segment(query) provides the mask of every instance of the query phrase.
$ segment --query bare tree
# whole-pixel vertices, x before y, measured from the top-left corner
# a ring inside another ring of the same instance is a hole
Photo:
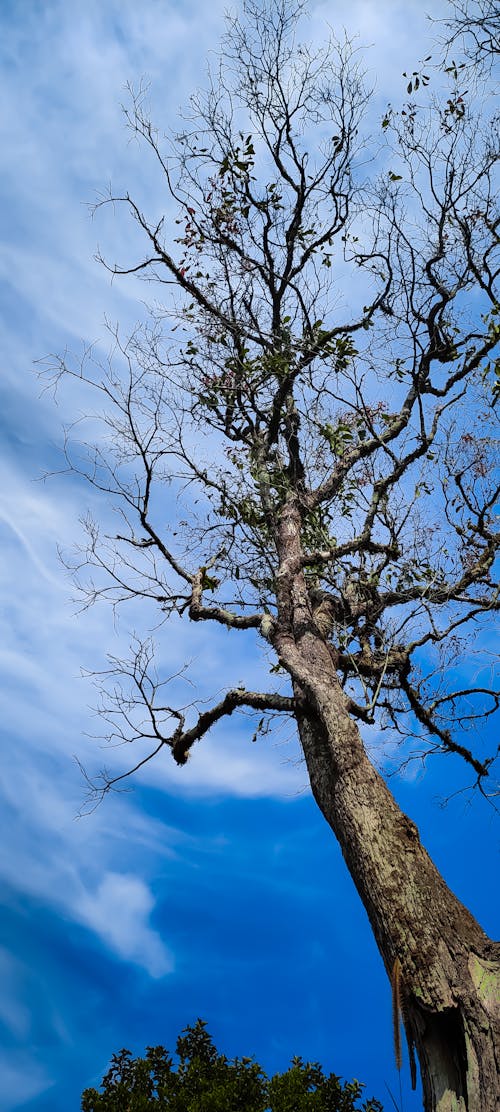
[[[491,67],[496,57],[500,52],[500,12],[495,0],[452,0],[450,16],[443,21],[446,28],[446,50],[450,56],[457,47],[465,56],[462,67]]]
[[[284,714],[296,723],[314,797],[338,841],[367,912],[402,1015],[415,1085],[415,1051],[420,1061],[426,1110],[497,1110],[499,950],[448,888],[364,747],[363,736],[371,725],[402,744],[402,760],[440,751],[464,761],[478,790],[489,796],[495,752],[486,751],[478,726],[498,709],[500,691],[470,653],[500,604],[492,571],[498,539],[492,520],[498,491],[493,463],[496,350],[499,336],[499,218],[492,179],[499,150],[487,108],[476,118],[466,100],[425,101],[387,112],[374,140],[363,140],[363,116],[369,99],[349,41],[314,53],[296,39],[302,0],[246,0],[243,18],[232,18],[208,92],[195,96],[183,132],[169,143],[153,129],[139,91],[127,119],[158,161],[175,214],[151,221],[130,194],[108,199],[126,206],[146,238],[145,256],[111,266],[113,274],[139,273],[167,297],[126,343],[116,338],[114,358],[102,369],[89,355],[77,372],[61,361],[53,373],[81,377],[101,394],[106,434],[94,447],[67,445],[69,463],[120,505],[122,525],[116,538],[102,537],[96,523],[88,521],[86,598],[153,600],[164,619],[214,623],[265,639],[281,677],[272,691],[229,690],[208,709],[170,707],[165,682],[154,670],[151,644],[139,642],[129,662],[113,660],[104,681],[103,712],[115,739],[151,739],[136,768],[164,749],[183,765],[192,747],[221,719],[239,710],[258,714],[258,730]],[[176,526],[164,525],[164,484],[171,484],[183,508]],[[118,783],[111,775],[95,786],[98,797]]]

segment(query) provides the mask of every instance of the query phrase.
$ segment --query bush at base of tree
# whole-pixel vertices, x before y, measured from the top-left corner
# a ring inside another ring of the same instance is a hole
[[[268,1078],[257,1062],[249,1057],[230,1059],[217,1051],[203,1021],[199,1020],[192,1026],[188,1026],[177,1040],[178,1066],[163,1046],[148,1047],[144,1058],[133,1058],[127,1049],[113,1055],[110,1067],[103,1079],[100,1093],[94,1087],[84,1090],[81,1106],[82,1112],[146,1112],[150,1110],[170,1112],[383,1112],[381,1104],[373,1098],[360,1104],[363,1085],[356,1080],[346,1083],[334,1074],[325,1075],[319,1063],[304,1063],[300,1057],[293,1058],[289,1070]]]

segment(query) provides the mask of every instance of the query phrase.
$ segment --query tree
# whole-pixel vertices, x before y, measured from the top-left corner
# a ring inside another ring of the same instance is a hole
[[[456,45],[464,47],[465,60],[462,64],[463,67],[482,67],[492,65],[496,55],[500,54],[500,17],[497,4],[492,0],[452,0],[452,15],[443,21],[448,33],[446,43],[447,51],[451,53]]]
[[[246,1057],[230,1060],[217,1051],[203,1021],[199,1020],[192,1026],[188,1026],[177,1041],[178,1068],[174,1068],[173,1060],[163,1047],[147,1048],[145,1058],[133,1059],[129,1051],[124,1050],[113,1056],[109,1071],[104,1075],[100,1093],[94,1088],[85,1090],[82,1096],[82,1112],[132,1112],[146,1112],[150,1109],[159,1112],[256,1112],[301,1112],[382,1112],[381,1104],[372,1098],[360,1104],[362,1086],[357,1080],[344,1084],[335,1074],[325,1075],[319,1063],[304,1063],[301,1058],[295,1056],[288,1071],[268,1078],[254,1059]]]
[[[267,731],[275,716],[288,716],[297,727],[314,797],[337,839],[368,915],[394,991],[397,1023],[401,1009],[415,1085],[415,1051],[420,1061],[425,1109],[497,1109],[499,949],[449,889],[364,746],[375,730],[401,744],[402,762],[440,751],[464,762],[478,790],[488,797],[496,753],[486,751],[477,727],[498,709],[500,695],[473,651],[500,602],[492,571],[498,542],[493,515],[498,493],[493,462],[499,363],[494,359],[500,333],[498,289],[499,221],[493,177],[498,154],[497,132],[483,82],[478,117],[450,73],[448,97],[425,94],[426,76],[408,85],[409,100],[399,111],[389,106],[374,140],[362,137],[368,98],[352,46],[346,40],[314,53],[296,39],[302,0],[245,0],[243,18],[231,17],[217,72],[206,93],[195,95],[183,132],[169,143],[152,127],[140,89],[127,113],[129,124],[157,159],[171,202],[166,216],[150,220],[129,193],[102,199],[126,206],[145,238],[147,254],[109,267],[113,274],[139,274],[168,296],[126,342],[114,332],[114,356],[102,368],[90,352],[77,370],[60,360],[52,373],[82,378],[103,399],[104,435],[92,446],[67,441],[68,464],[119,504],[122,524],[116,538],[103,536],[96,522],[87,519],[89,578],[81,584],[89,603],[104,595],[116,605],[134,597],[158,604],[161,620],[217,623],[235,638],[247,631],[264,640],[277,678],[273,690],[230,689],[208,709],[169,705],[165,678],[155,672],[151,641],[136,641],[130,661],[113,660],[102,678],[102,711],[113,739],[150,742],[127,776],[164,749],[181,765],[211,728],[237,710],[257,714],[257,731]],[[174,528],[165,524],[162,502],[169,483],[183,509]],[[124,777],[105,774],[92,788],[99,799]]]

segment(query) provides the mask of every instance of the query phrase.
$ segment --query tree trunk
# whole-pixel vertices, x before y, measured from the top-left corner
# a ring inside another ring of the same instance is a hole
[[[451,892],[422,845],[416,825],[400,810],[384,781],[369,760],[337,673],[335,651],[315,625],[303,572],[304,561],[300,540],[300,517],[292,501],[283,509],[277,545],[281,560],[277,583],[278,617],[272,640],[283,665],[291,675],[298,707],[297,722],[313,795],[339,842],[345,861],[364,905],[389,976],[400,1000],[415,1088],[414,1048],[420,1061],[425,1112],[500,1112],[500,944],[491,941],[468,911]]]
[[[314,797],[339,842],[348,867],[366,909],[394,991],[394,979],[400,977],[401,1009],[412,1063],[414,1047],[421,1065],[425,1112],[498,1112],[500,1065],[500,946],[490,941],[471,914],[450,891],[422,845],[415,825],[402,811],[366,755],[357,727],[348,714],[345,697],[336,678],[330,678],[329,700],[336,720],[334,732],[306,703],[298,725]]]

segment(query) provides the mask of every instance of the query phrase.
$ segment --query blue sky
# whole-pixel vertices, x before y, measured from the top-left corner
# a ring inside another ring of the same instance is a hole
[[[150,79],[153,116],[166,128],[174,125],[178,108],[204,77],[207,54],[215,49],[223,28],[224,0],[204,4],[177,0],[13,0],[0,3],[1,135],[4,167],[0,179],[1,399],[0,565],[2,682],[0,791],[2,795],[0,981],[0,1112],[77,1112],[82,1087],[98,1082],[112,1052],[125,1045],[138,1052],[147,1044],[172,1044],[181,1027],[201,1015],[226,1054],[254,1054],[268,1070],[283,1069],[294,1053],[313,1058],[346,1077],[358,1076],[389,1107],[385,1083],[398,1093],[392,1053],[389,988],[364,914],[331,833],[313,804],[293,736],[286,730],[250,745],[248,723],[232,720],[202,744],[184,770],[166,760],[149,765],[130,793],[112,797],[92,815],[78,819],[85,789],[73,755],[91,768],[122,758],[99,750],[92,689],[79,669],[104,667],[106,652],[120,653],[133,629],[144,625],[142,608],[131,606],[116,627],[106,607],[78,615],[56,550],[79,539],[78,519],[96,499],[75,477],[39,478],[60,467],[61,425],[82,412],[83,399],[70,390],[55,405],[33,376],[33,361],[66,349],[78,353],[83,342],[104,342],[104,315],[130,329],[139,315],[144,289],[132,280],[113,284],[94,258],[98,246],[112,255],[133,234],[124,220],[90,220],[87,204],[111,181],[161,205],[161,182],[123,127],[124,84]],[[462,786],[462,770],[441,757],[426,772],[391,780],[396,796],[421,829],[424,841],[450,884],[489,932],[495,934],[498,830],[490,807],[459,795],[443,810],[436,801]],[[401,87],[401,72],[430,51],[427,26],[417,2],[311,2],[310,35],[319,41],[325,17],[370,43],[366,66],[377,87],[373,119]],[[241,637],[236,651],[226,632],[196,628],[196,643],[180,628],[161,634],[161,662],[168,673],[194,654],[200,692],[207,695],[244,676],[248,687],[267,665]],[[419,1108],[404,1073],[405,1110]]]

